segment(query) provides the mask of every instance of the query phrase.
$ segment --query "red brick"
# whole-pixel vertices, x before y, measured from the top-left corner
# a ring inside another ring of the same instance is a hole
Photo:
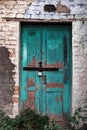
[[[19,102],[18,97],[12,97],[12,101],[14,102],[18,102],[18,100]]]
[[[15,86],[13,87],[15,91],[18,90],[19,90],[19,86]]]
[[[19,90],[15,90],[14,93],[15,94],[19,94]]]

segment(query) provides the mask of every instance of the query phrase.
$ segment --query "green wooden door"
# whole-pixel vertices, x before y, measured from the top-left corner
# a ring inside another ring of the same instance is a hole
[[[42,114],[47,114],[50,118],[50,120],[54,119],[57,121],[64,121],[64,119],[65,115],[70,113],[70,109],[71,85],[71,29],[69,25],[37,25],[39,26],[33,25],[22,25],[21,42],[22,47],[21,50],[21,63],[20,84],[20,109],[23,109],[27,107],[30,107],[30,109],[34,109],[38,112]]]

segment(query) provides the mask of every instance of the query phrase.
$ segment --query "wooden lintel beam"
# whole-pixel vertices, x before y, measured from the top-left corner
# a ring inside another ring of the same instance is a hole
[[[79,21],[77,20],[82,21],[87,21],[87,18],[75,19],[76,18],[72,19],[35,19],[21,18],[14,18],[8,17],[4,17],[2,18],[7,20],[5,21],[9,21],[22,22],[26,22],[39,23],[59,23],[57,22],[62,23],[72,23],[70,22]]]
[[[50,20],[46,19],[35,19],[21,18],[14,18],[8,17],[4,17],[2,18],[7,20],[5,21],[11,21],[24,22],[45,22],[43,23],[48,22],[71,22],[76,20],[74,19],[65,19],[67,20],[63,19],[48,19]]]

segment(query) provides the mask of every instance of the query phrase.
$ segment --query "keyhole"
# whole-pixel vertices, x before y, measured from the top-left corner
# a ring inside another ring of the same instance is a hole
[[[40,60],[39,64],[39,68],[40,67],[38,72],[38,76],[42,76],[42,70],[40,69],[42,66],[42,62]]]
[[[39,67],[42,67],[42,62],[40,60],[39,65]]]

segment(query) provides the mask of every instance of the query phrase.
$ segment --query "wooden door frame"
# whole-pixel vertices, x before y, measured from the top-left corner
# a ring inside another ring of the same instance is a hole
[[[42,22],[38,20],[39,21],[31,21],[27,22],[23,21],[25,22],[20,22],[20,32],[21,32],[22,25],[27,25],[25,24],[30,25],[51,25],[49,26],[54,25],[59,25],[64,26],[69,25],[71,30],[71,39],[70,37],[71,41],[71,51],[70,55],[71,59],[71,73],[70,71],[71,75],[71,85],[70,83],[71,87],[70,97],[71,95],[70,100],[71,100],[70,109],[70,113],[71,115],[72,101],[72,22],[68,21],[70,22],[54,22],[56,21],[50,22],[42,21]],[[19,71],[19,84],[21,90],[20,81],[20,76],[21,66],[20,62],[21,64],[21,54],[18,56],[20,57],[19,68],[20,68]],[[20,111],[20,93],[19,95],[19,113]],[[21,42],[20,43],[20,48],[19,46],[20,50],[19,48],[20,51],[18,52],[21,52]],[[21,41],[21,37],[20,36],[20,41]],[[20,35],[21,35],[22,34],[20,34]]]

